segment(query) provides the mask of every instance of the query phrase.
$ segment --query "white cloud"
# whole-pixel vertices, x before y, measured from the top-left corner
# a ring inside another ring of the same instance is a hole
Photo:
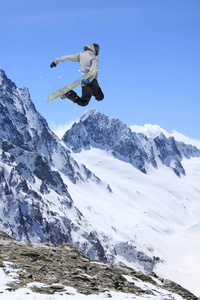
[[[145,124],[144,126],[140,126],[136,125],[130,126],[130,129],[134,132],[138,133],[142,133],[148,137],[151,138],[155,138],[155,137],[160,135],[161,131],[166,137],[169,137],[170,135],[166,130],[162,129],[159,125]]]
[[[58,125],[53,122],[50,123],[50,127],[53,132],[61,139],[66,132],[66,131],[70,129],[74,123],[74,121],[69,122],[71,123],[62,124],[58,124]]]

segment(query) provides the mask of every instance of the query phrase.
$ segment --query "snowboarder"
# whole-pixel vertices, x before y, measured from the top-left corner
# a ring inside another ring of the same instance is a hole
[[[88,44],[83,47],[84,51],[77,53],[78,54],[69,55],[57,58],[52,62],[50,66],[51,68],[56,67],[59,62],[70,61],[79,62],[82,73],[82,75],[85,75],[94,68],[98,66],[99,58],[97,57],[99,53],[100,48],[98,44]],[[82,97],[79,97],[75,91],[71,90],[69,91],[65,94],[61,96],[62,99],[67,98],[81,106],[87,106],[92,96],[94,96],[97,101],[99,101],[103,100],[104,96],[104,95],[98,83],[97,78],[97,73],[91,77],[87,79],[82,81]]]

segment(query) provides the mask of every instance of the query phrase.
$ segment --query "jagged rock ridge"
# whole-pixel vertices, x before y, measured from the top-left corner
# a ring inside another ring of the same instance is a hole
[[[200,158],[200,151],[194,146],[178,142],[172,137],[168,138],[162,133],[157,137],[153,139],[150,139],[145,135],[132,132],[130,128],[117,119],[108,117],[95,110],[91,110],[82,117],[79,122],[73,124],[72,128],[66,132],[62,139],[71,150],[75,152],[79,152],[83,149],[90,149],[90,147],[95,147],[109,151],[117,158],[130,163],[144,173],[147,173],[149,164],[156,168],[160,162],[173,169],[175,173],[179,176],[182,174],[185,175],[185,171],[181,163],[182,157],[190,158],[195,156]]]

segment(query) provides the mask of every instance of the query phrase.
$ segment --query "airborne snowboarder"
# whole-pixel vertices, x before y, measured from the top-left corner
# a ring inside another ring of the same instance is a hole
[[[70,61],[79,62],[82,73],[82,75],[85,75],[93,69],[98,66],[99,58],[97,57],[99,53],[100,48],[98,44],[88,44],[83,47],[84,49],[85,50],[76,54],[64,56],[57,58],[52,62],[50,66],[51,68],[56,67],[59,62]],[[88,78],[89,79],[82,80],[82,97],[79,97],[75,91],[71,90],[69,91],[65,94],[61,96],[62,99],[67,98],[81,106],[87,106],[92,96],[94,96],[97,101],[99,101],[103,100],[104,96],[104,95],[98,83],[97,78],[97,72],[96,74]]]

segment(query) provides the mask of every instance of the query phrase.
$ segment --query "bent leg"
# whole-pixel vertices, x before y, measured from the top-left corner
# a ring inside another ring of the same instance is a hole
[[[100,101],[104,99],[104,95],[99,85],[97,80],[95,79],[91,82],[92,94],[98,102],[99,101]]]
[[[86,86],[82,86],[82,97],[78,97],[77,101],[76,103],[81,106],[85,106],[88,105],[89,102],[92,96],[92,93],[90,88],[87,84]]]
[[[76,103],[80,106],[87,106],[92,96],[93,95],[97,101],[100,101],[104,99],[104,95],[96,79],[93,80],[93,81],[86,85],[82,85],[82,97],[79,97],[75,91],[71,90],[60,98],[67,98]]]

